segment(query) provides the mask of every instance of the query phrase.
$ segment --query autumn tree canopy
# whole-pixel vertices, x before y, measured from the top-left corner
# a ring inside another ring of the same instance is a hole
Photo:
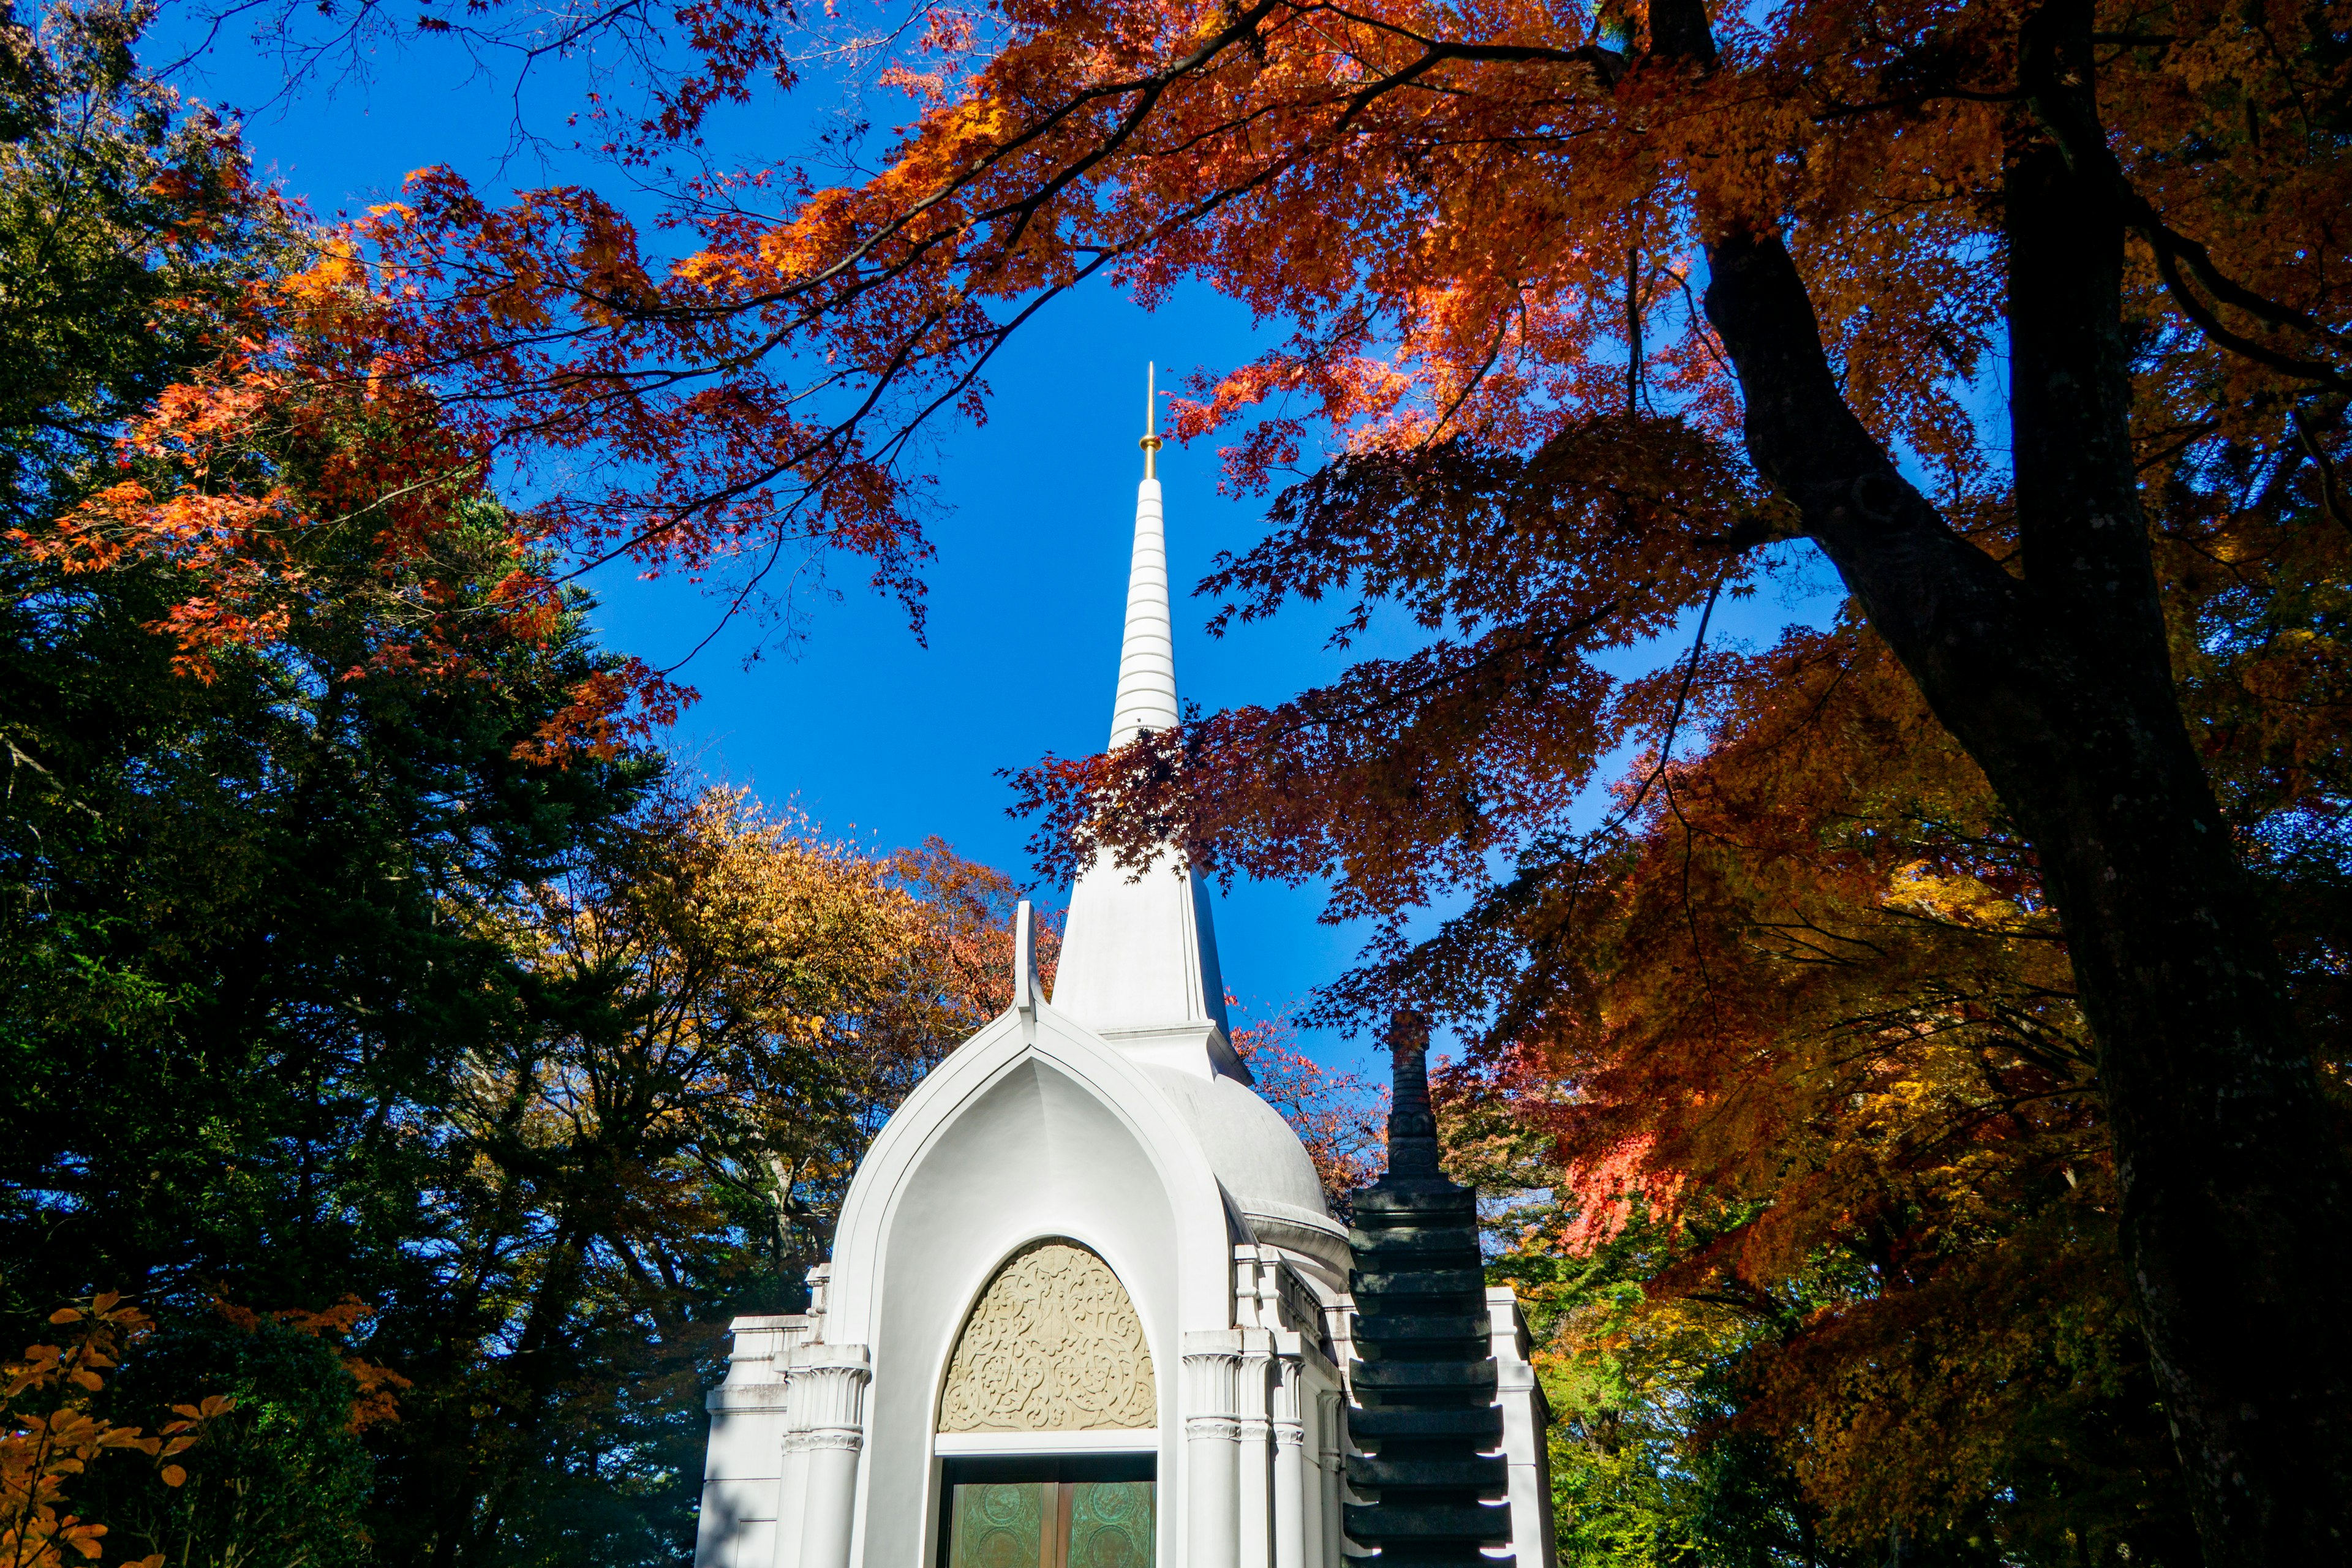
[[[1598,657],[1685,624],[1803,539],[1840,574],[1860,616],[2012,820],[2064,948],[2117,1158],[2119,1248],[2210,1563],[2326,1558],[2352,1506],[2352,1373],[2336,1332],[2352,1181],[2260,893],[2258,847],[2224,810],[2180,713],[2180,606],[2153,557],[2172,518],[2253,506],[2312,528],[2343,528],[2347,15],[2334,5],[1809,3],[1708,16],[1695,0],[1632,7],[1089,2],[931,12],[863,57],[919,113],[866,177],[846,184],[791,164],[695,176],[670,210],[689,243],[656,247],[596,193],[564,187],[489,205],[449,171],[427,171],[368,227],[387,364],[426,379],[489,450],[611,462],[549,511],[562,548],[725,576],[740,600],[785,552],[841,547],[908,597],[923,554],[908,437],[928,416],[980,411],[987,355],[1055,293],[1105,272],[1150,302],[1198,277],[1296,331],[1253,363],[1204,370],[1178,412],[1188,438],[1222,434],[1235,482],[1286,488],[1268,539],[1204,584],[1239,619],[1338,595],[1342,636],[1383,605],[1417,617],[1430,641],[1274,710],[1217,715],[1108,763],[1045,765],[1030,779],[1055,856],[1110,822],[1138,848],[1173,830],[1204,860],[1249,874],[1336,879],[1335,911],[1389,917],[1452,888],[1470,890],[1492,941],[1394,946],[1343,1000],[1417,995],[1509,1035],[1531,1016],[1517,979],[1577,928],[1553,917],[1589,879],[1570,809],[1629,722],[1664,756],[1696,716],[1675,681],[1619,689]],[[718,0],[681,10],[648,108],[596,111],[616,157],[648,170],[693,142],[709,110],[795,76],[789,17]],[[1619,825],[1661,803],[1637,782]],[[2338,568],[2301,553],[2315,589]]]

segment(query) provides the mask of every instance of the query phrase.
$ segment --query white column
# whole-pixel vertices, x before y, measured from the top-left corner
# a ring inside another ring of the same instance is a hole
[[[1551,1564],[1556,1550],[1549,1483],[1546,1400],[1528,1357],[1528,1331],[1512,1290],[1507,1286],[1487,1288],[1491,1352],[1497,1363],[1497,1401],[1504,1417],[1503,1452],[1508,1463],[1508,1500],[1515,1553],[1520,1564]]]
[[[1272,1335],[1266,1329],[1243,1330],[1244,1348],[1237,1383],[1236,1427],[1238,1545],[1236,1568],[1272,1568],[1273,1487],[1271,1391],[1274,1380]]]
[[[1336,1426],[1339,1418],[1336,1371],[1313,1340],[1306,1340],[1299,1360],[1299,1375],[1295,1397],[1302,1426],[1299,1468],[1302,1479],[1301,1519],[1304,1568],[1327,1568],[1337,1562],[1337,1525],[1331,1515],[1337,1507],[1338,1465]]]
[[[782,1362],[793,1337],[806,1326],[800,1316],[746,1316],[730,1323],[732,1340],[727,1380],[706,1401],[710,1418],[696,1552],[696,1568],[770,1568],[780,1510],[780,1472],[789,1392]]]
[[[1239,1331],[1213,1331],[1187,1333],[1183,1356],[1186,1517],[1184,1568],[1236,1568],[1239,1540],[1236,1402],[1243,1359]]]
[[[1339,1568],[1344,1557],[1343,1496],[1345,1482],[1345,1447],[1343,1396],[1339,1390],[1318,1393],[1318,1453],[1320,1463],[1320,1508],[1322,1515],[1322,1555],[1318,1568]]]
[[[809,1363],[794,1372],[796,1425],[805,1427],[793,1437],[802,1471],[803,1497],[799,1568],[847,1568],[853,1531],[858,1461],[863,1444],[863,1403],[871,1374],[869,1355],[862,1346],[814,1346]]]
[[[807,1327],[796,1336],[792,1349],[778,1361],[793,1379],[793,1390],[788,1400],[782,1442],[781,1475],[778,1486],[778,1525],[772,1568],[801,1568],[805,1549],[804,1530],[807,1514],[807,1436],[811,1415],[809,1404],[814,1386],[797,1376],[798,1370],[808,1365],[813,1355],[820,1362],[828,1354],[822,1346],[824,1309],[830,1274],[830,1262],[814,1265],[804,1273],[810,1294],[810,1307],[803,1318]]]
[[[778,1486],[778,1523],[772,1568],[800,1568],[803,1546],[803,1529],[806,1512],[805,1428],[807,1384],[796,1379],[787,1398],[780,1462],[781,1475]],[[803,1348],[791,1358],[795,1367],[807,1357]]]
[[[1273,1568],[1307,1568],[1314,1560],[1310,1553],[1310,1535],[1319,1536],[1319,1516],[1311,1527],[1306,1504],[1309,1497],[1305,1426],[1301,1407],[1302,1371],[1299,1354],[1294,1352],[1276,1357],[1272,1415],[1273,1456]]]

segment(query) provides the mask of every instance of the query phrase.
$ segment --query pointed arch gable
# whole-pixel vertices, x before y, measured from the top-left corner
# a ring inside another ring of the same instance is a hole
[[[1229,1201],[1184,1117],[1139,1065],[1084,1028],[1041,1005],[1030,1019],[1010,1009],[960,1047],[919,1083],[871,1145],[845,1197],[836,1234],[827,1309],[828,1332],[848,1342],[872,1342],[879,1294],[887,1288],[884,1254],[918,1171],[940,1153],[953,1129],[1028,1057],[1073,1081],[1118,1123],[1150,1163],[1152,1184],[1170,1203],[1186,1288],[1174,1304],[1180,1331],[1231,1327],[1231,1304],[1226,1266],[1234,1229]]]
[[[923,1562],[929,1543],[930,1453],[939,1391],[967,1310],[984,1284],[1019,1245],[1043,1236],[1067,1237],[1098,1257],[1128,1291],[1161,1384],[1155,1401],[1163,1476],[1182,1463],[1178,1402],[1169,1383],[1181,1363],[1184,1333],[1232,1326],[1231,1236],[1226,1201],[1206,1155],[1173,1103],[1118,1049],[1040,1005],[1031,1016],[1009,1012],[952,1055],[910,1096],[871,1148],[845,1202],[837,1237],[824,1331],[828,1341],[873,1347],[854,1563]]]

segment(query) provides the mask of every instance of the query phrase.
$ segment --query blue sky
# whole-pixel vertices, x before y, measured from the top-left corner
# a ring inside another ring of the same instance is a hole
[[[703,694],[670,742],[680,760],[713,780],[749,786],[772,805],[793,801],[831,833],[888,847],[934,836],[1025,879],[1032,874],[999,769],[1098,750],[1107,739],[1122,616],[1147,360],[1176,372],[1234,363],[1275,334],[1205,288],[1189,286],[1151,313],[1099,283],[1048,306],[993,363],[989,423],[945,431],[936,456],[946,514],[935,527],[927,647],[915,641],[900,609],[845,571],[795,646],[760,657],[756,627],[730,628],[679,674]],[[323,217],[389,197],[410,169],[446,163],[485,188],[599,173],[509,155],[516,105],[504,88],[449,55],[420,50],[375,58],[370,82],[323,82],[281,98],[276,66],[226,33],[183,84],[196,96],[247,110],[247,132],[262,164]],[[1323,647],[1329,615],[1312,606],[1217,640],[1202,629],[1213,605],[1181,597],[1220,549],[1243,550],[1259,536],[1263,502],[1219,496],[1214,451],[1173,447],[1162,454],[1181,695],[1206,709],[1280,699],[1338,670],[1340,661]],[[1318,891],[1244,883],[1222,899],[1216,916],[1227,981],[1254,1016],[1291,1005],[1346,965],[1361,933],[1317,924]],[[718,607],[689,585],[608,571],[594,579],[605,641],[663,668],[709,631]],[[1836,600],[1818,591],[1793,602],[1770,594],[1717,610],[1715,637],[1769,640],[1785,619],[1825,617]],[[726,135],[747,145],[793,137],[791,107],[734,117]],[[1328,1062],[1368,1066],[1363,1047],[1326,1037],[1307,1044]],[[562,100],[553,94],[526,108],[539,126],[561,125]],[[1675,656],[1685,638],[1626,658],[1626,668]],[[169,17],[150,55],[172,49]]]

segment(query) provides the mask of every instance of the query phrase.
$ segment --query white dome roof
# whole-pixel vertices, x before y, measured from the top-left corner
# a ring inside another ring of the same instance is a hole
[[[1328,1209],[1312,1161],[1294,1131],[1274,1108],[1238,1080],[1221,1074],[1210,1077],[1156,1066],[1150,1069],[1156,1083],[1176,1101],[1222,1184],[1244,1214],[1293,1219],[1301,1214],[1328,1219]]]

